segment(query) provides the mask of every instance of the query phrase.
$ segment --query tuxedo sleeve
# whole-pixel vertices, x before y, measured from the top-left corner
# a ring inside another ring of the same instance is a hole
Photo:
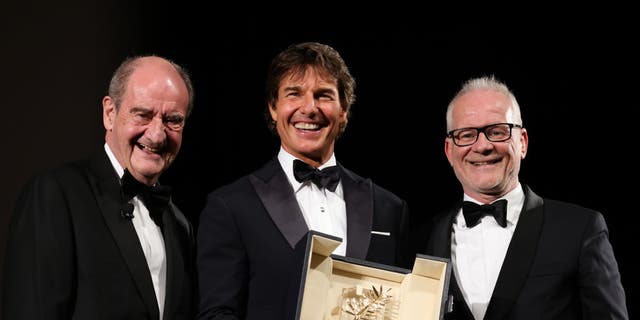
[[[579,282],[584,319],[628,319],[624,290],[622,286],[618,267],[613,250],[608,238],[608,230],[602,214],[597,213],[586,231],[581,252],[579,265],[580,271]]]
[[[248,264],[245,251],[232,212],[227,206],[224,199],[214,193],[208,196],[207,203],[200,217],[197,235],[197,265],[199,282],[200,300],[198,319],[239,319],[243,317],[245,307],[248,269]]]
[[[64,188],[53,175],[49,174],[32,179],[21,191],[11,218],[5,260],[3,282],[3,319],[72,319],[72,314],[74,297],[77,293],[73,287],[75,270],[71,223]]]

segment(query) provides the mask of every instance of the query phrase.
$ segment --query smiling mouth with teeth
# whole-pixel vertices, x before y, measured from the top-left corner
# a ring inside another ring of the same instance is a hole
[[[476,165],[489,165],[498,163],[502,160],[500,159],[494,159],[496,160],[478,161],[470,161],[471,164]]]
[[[298,129],[309,130],[316,130],[320,129],[321,126],[320,125],[316,123],[311,123],[299,122],[295,124],[294,127]]]
[[[136,143],[136,144],[140,149],[148,151],[153,153],[157,153],[161,150],[158,148],[159,149],[153,148],[151,147],[143,144],[139,142]]]

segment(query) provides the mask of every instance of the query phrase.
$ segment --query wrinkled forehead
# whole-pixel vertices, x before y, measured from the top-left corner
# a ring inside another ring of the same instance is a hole
[[[186,91],[186,85],[180,75],[171,64],[165,61],[156,59],[157,60],[148,60],[141,61],[137,67],[133,71],[129,77],[128,82],[128,86],[145,86],[176,87],[185,91]]]
[[[132,99],[145,99],[163,101],[175,101],[186,108],[189,101],[189,92],[186,84],[174,68],[167,64],[146,64],[136,69],[130,76],[126,86],[125,97]]]

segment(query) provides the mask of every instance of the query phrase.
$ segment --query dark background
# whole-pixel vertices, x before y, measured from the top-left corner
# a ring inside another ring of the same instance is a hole
[[[448,206],[462,193],[443,152],[446,105],[465,79],[491,73],[507,83],[518,98],[530,139],[529,154],[523,162],[521,180],[542,196],[572,202],[601,211],[605,216],[627,294],[627,306],[633,319],[637,263],[632,263],[632,223],[638,210],[625,204],[636,197],[637,171],[634,159],[638,81],[638,25],[629,21],[623,13],[597,9],[589,14],[573,12],[572,17],[536,15],[504,21],[504,16],[489,16],[469,21],[450,12],[424,14],[412,8],[378,8],[377,14],[348,14],[331,4],[319,4],[314,8],[289,7],[297,12],[263,11],[254,7],[255,13],[208,8],[186,2],[157,1],[86,3],[27,1],[3,3],[0,8],[1,61],[0,103],[3,127],[2,188],[0,195],[0,254],[4,251],[8,219],[19,189],[31,175],[64,162],[85,156],[104,143],[100,103],[112,71],[128,55],[154,53],[171,58],[191,71],[196,91],[195,109],[185,128],[183,147],[174,165],[165,174],[161,181],[174,187],[174,200],[195,225],[207,192],[258,168],[277,153],[278,141],[267,130],[263,120],[263,82],[268,61],[278,52],[294,42],[317,41],[331,45],[342,54],[357,82],[357,97],[348,129],[336,146],[336,158],[347,167],[385,187],[408,201],[414,226]]]

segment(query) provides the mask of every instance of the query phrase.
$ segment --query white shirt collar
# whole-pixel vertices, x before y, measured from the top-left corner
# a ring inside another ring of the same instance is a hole
[[[111,163],[120,178],[124,175],[124,170],[118,161],[113,153],[107,143],[104,143],[104,148]]]

